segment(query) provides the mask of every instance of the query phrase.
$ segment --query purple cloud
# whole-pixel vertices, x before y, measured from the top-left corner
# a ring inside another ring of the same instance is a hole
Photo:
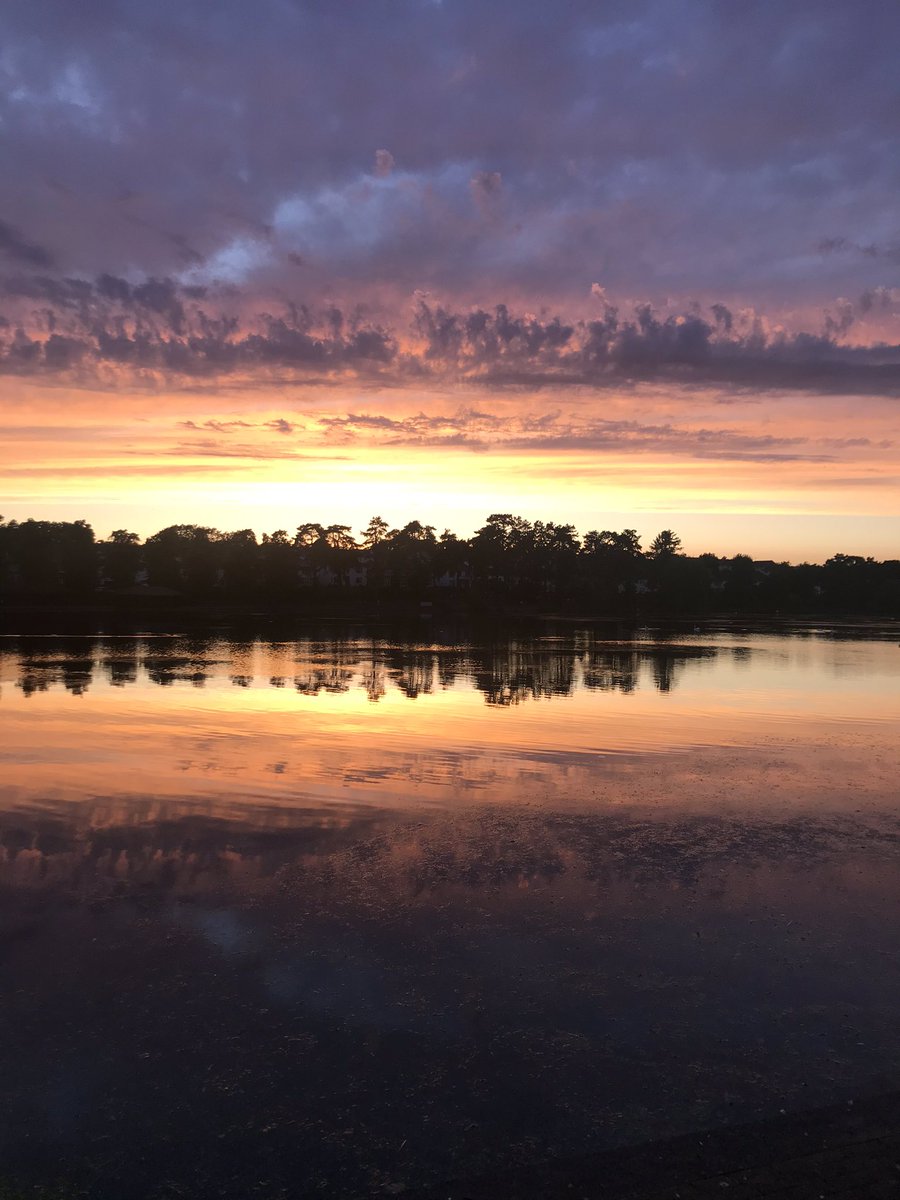
[[[0,373],[23,376],[55,376],[86,385],[103,385],[105,370],[113,368],[112,385],[204,378],[224,385],[237,376],[260,385],[288,380],[323,383],[344,375],[402,387],[431,382],[491,385],[496,388],[582,385],[601,389],[634,380],[727,388],[791,389],[900,395],[900,344],[849,345],[843,338],[862,314],[894,305],[894,290],[867,291],[855,303],[842,298],[822,314],[820,329],[790,333],[751,309],[734,313],[722,302],[673,314],[640,302],[624,313],[605,299],[601,316],[568,320],[558,315],[515,312],[506,305],[457,309],[419,298],[408,324],[392,327],[368,318],[359,308],[346,312],[333,304],[321,310],[289,302],[279,311],[247,311],[248,298],[233,289],[220,293],[159,277],[132,284],[104,274],[95,281],[37,276],[0,281],[0,289],[14,306],[0,328]],[[291,432],[284,418],[272,424],[278,432]]]
[[[226,280],[248,285],[258,298],[293,291],[300,270],[310,296],[357,296],[368,289],[434,288],[451,297],[540,297],[556,306],[599,280],[616,295],[718,299],[770,308],[814,304],[888,285],[900,238],[895,202],[900,176],[895,49],[900,39],[900,9],[881,0],[822,0],[718,6],[690,0],[575,0],[556,15],[535,0],[313,4],[210,5],[196,0],[83,0],[9,0],[0,15],[4,168],[0,185],[0,260],[67,278]]]

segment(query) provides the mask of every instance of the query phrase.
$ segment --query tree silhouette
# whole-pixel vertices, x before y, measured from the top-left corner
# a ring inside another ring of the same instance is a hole
[[[210,592],[218,581],[213,541],[221,535],[211,528],[192,525],[177,525],[168,527],[147,539],[144,549],[144,559],[150,585],[198,595]]]
[[[122,529],[113,531],[108,539],[100,544],[103,572],[107,583],[114,588],[125,588],[135,585],[141,565],[142,557],[139,537],[136,533]]]
[[[98,577],[98,556],[93,531],[85,521],[65,522],[42,521],[29,519],[23,522],[12,521],[1,525],[3,550],[0,554],[4,589],[34,594],[83,594],[96,588]]]
[[[437,538],[434,527],[415,520],[391,530],[380,516],[372,517],[357,543],[349,525],[308,522],[298,525],[292,539],[283,528],[258,539],[250,528],[227,532],[190,524],[171,525],[142,541],[135,533],[118,528],[99,544],[86,521],[0,521],[0,599],[26,606],[32,600],[82,604],[96,592],[108,603],[134,602],[142,592],[134,584],[147,581],[146,598],[172,592],[185,602],[217,599],[236,607],[249,602],[297,607],[304,597],[322,604],[363,588],[378,605],[416,605],[425,598],[466,611],[568,612],[586,616],[695,615],[708,612],[765,613],[868,613],[893,617],[900,613],[900,563],[838,552],[823,565],[756,562],[748,556],[686,555],[676,532],[662,529],[644,554],[637,530],[590,530],[581,541],[573,525],[526,518],[510,513],[493,513],[471,537],[462,538],[448,528]]]
[[[649,549],[648,556],[652,559],[657,561],[675,556],[681,551],[682,545],[681,539],[670,529],[665,529],[656,535]]]
[[[389,524],[379,516],[373,516],[370,520],[366,528],[362,531],[363,541],[363,546],[368,549],[372,548],[384,540],[389,531]]]
[[[262,545],[258,549],[259,575],[263,596],[290,597],[295,592],[298,584],[298,562],[296,550],[284,529],[274,531],[271,535],[263,533]]]

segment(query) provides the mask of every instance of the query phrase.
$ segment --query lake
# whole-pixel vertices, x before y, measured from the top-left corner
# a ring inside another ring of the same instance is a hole
[[[424,622],[413,633],[327,623],[279,638],[230,633],[0,638],[0,1179],[61,1184],[95,1197],[391,1194],[448,1179],[878,1094],[900,1087],[900,649],[896,630],[637,630],[619,634],[562,624],[508,635],[444,633]]]

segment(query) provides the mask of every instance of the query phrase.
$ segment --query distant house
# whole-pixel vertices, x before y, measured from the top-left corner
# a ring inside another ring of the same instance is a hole
[[[455,571],[446,571],[433,581],[436,588],[456,590],[466,589],[471,586],[473,579],[471,569],[466,565]]]

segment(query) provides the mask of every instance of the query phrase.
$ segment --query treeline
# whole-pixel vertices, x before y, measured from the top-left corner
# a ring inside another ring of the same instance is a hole
[[[684,555],[678,534],[663,529],[645,549],[636,530],[592,530],[580,538],[574,527],[496,513],[469,539],[413,521],[395,530],[377,516],[355,537],[350,526],[305,523],[292,534],[280,529],[259,539],[251,529],[230,532],[194,525],[171,525],[143,541],[133,532],[119,529],[100,541],[86,522],[0,521],[0,600],[10,605],[40,601],[61,604],[157,602],[287,606],[366,598],[376,602],[428,602],[472,608],[518,607],[614,616],[641,613],[842,613],[900,617],[900,563],[838,553],[822,565],[755,561],[748,556]]]

